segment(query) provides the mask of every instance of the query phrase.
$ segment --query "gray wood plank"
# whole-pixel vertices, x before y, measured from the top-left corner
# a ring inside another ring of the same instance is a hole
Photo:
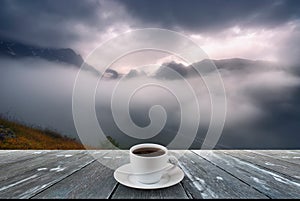
[[[0,198],[153,198],[187,198],[191,197],[196,198],[266,198],[264,194],[271,198],[300,198],[300,179],[297,174],[291,174],[299,172],[299,164],[289,159],[297,159],[300,154],[300,150],[284,150],[268,152],[264,150],[260,151],[194,151],[198,156],[193,153],[189,152],[180,159],[180,166],[185,172],[185,179],[179,184],[169,188],[157,190],[144,190],[132,189],[119,184],[114,180],[113,175],[114,169],[124,164],[129,162],[128,151],[114,151],[108,153],[104,151],[92,151],[99,160],[100,158],[101,164],[84,151],[50,151],[46,150],[20,151],[13,150],[11,151],[0,151]],[[177,151],[173,154],[179,154],[181,151]],[[110,169],[105,166],[114,167]]]
[[[45,150],[15,150],[5,151],[1,150],[0,153],[0,168],[4,165],[8,164],[9,163],[15,163],[20,161],[24,161],[30,159],[39,157],[44,155],[50,152],[54,152],[53,151]]]
[[[61,199],[74,198],[82,198],[99,199],[109,198],[109,197],[118,183],[113,177],[114,169],[108,168],[122,165],[128,162],[128,151],[112,151],[97,157],[99,161],[97,160],[92,163],[52,186],[37,195],[32,198],[35,199],[50,199],[57,198]]]
[[[300,165],[300,153],[295,152],[291,151],[283,150],[249,150],[249,151],[254,153],[257,154],[268,156],[275,158],[279,160],[285,161],[291,163],[297,164]],[[276,164],[269,164],[271,166]]]
[[[108,167],[113,170],[115,170],[121,166],[126,164],[129,163],[129,151],[127,150],[113,150],[113,151],[100,158],[96,157],[104,166]]]
[[[46,163],[50,163],[52,161],[54,161],[59,160],[63,158],[72,156],[74,152],[75,151],[58,151],[38,152],[38,154],[34,154],[36,153],[32,151],[25,151],[27,155],[25,155],[26,160],[21,159],[13,162],[2,164],[0,170],[0,181],[6,180],[12,177],[23,174],[28,171],[34,169],[44,168],[45,167],[41,167]],[[20,151],[19,154],[23,156]],[[79,151],[82,152],[84,151]]]
[[[255,164],[260,166],[274,171],[291,177],[296,179],[300,179],[300,166],[296,164],[287,162],[267,156],[254,153],[247,151],[237,151],[225,150],[227,151],[223,151],[223,153],[228,154],[235,157],[248,161],[251,163]]]
[[[133,189],[120,184],[117,189],[115,193],[113,194],[112,199],[187,199],[189,198],[185,192],[181,184],[177,184],[174,186],[167,188],[161,189],[151,190]]]
[[[221,168],[230,174],[238,178],[242,181],[271,198],[300,198],[300,183],[296,180],[289,178],[285,176],[269,170],[270,169],[263,168],[251,163],[229,155],[223,153],[223,151],[206,151],[202,150],[200,151],[193,151],[196,153],[203,158],[204,158],[217,166]],[[238,152],[243,152],[241,151],[235,151]]]
[[[193,198],[201,198],[210,199],[217,198],[221,199],[236,198],[269,198],[264,195],[256,190],[250,187],[245,183],[216,166],[200,157],[194,153],[190,152],[186,152],[185,155],[180,158],[180,166],[184,171],[186,175],[183,181],[184,188],[191,194]]]
[[[15,153],[16,152],[21,150],[0,150],[0,158],[4,157],[9,154]]]
[[[49,162],[45,161],[45,163],[39,167],[44,169],[37,169],[35,168],[27,171],[22,174],[6,180],[0,182],[0,198],[29,198],[63,179],[94,161],[95,159],[90,156],[84,152],[80,151],[73,151],[73,155],[70,157],[62,157],[64,158],[57,157],[57,160]]]
[[[189,198],[181,184],[178,184],[168,188],[152,190],[149,190],[135,189],[127,187],[121,184],[119,184],[111,197],[114,199],[172,199],[176,198],[179,199],[187,199]]]

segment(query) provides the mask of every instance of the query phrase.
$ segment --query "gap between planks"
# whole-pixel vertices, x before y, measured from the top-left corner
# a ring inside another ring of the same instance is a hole
[[[60,180],[59,180],[56,182],[52,184],[40,191],[28,198],[31,199],[39,195],[40,194],[41,194],[45,191],[49,189],[55,185],[61,182],[69,177],[71,177],[73,174],[82,170],[96,161],[95,157],[94,159],[87,164],[80,168],[68,175],[64,177]],[[100,156],[102,157],[110,153],[111,152],[113,151],[104,151],[103,155]],[[88,152],[87,150],[85,154],[88,154]]]
[[[194,150],[198,155],[209,160],[217,165],[240,178],[250,185],[272,198],[298,198],[300,194],[300,189],[296,186],[300,186],[300,183],[282,174],[279,174],[274,171],[264,167],[259,166],[245,159],[226,154],[220,151],[206,151]],[[257,170],[262,171],[262,174],[258,174]],[[242,151],[243,153],[246,151]]]
[[[299,178],[297,178],[297,173],[299,172],[292,169],[291,170],[291,166],[295,166],[293,167],[299,166],[298,164],[292,163],[278,159],[279,158],[272,157],[265,155],[259,154],[255,152],[251,151],[247,151],[245,150],[242,152],[233,152],[230,150],[222,152],[222,153],[229,156],[233,157],[252,164],[263,169],[273,172],[288,178],[291,180],[299,182]],[[275,160],[275,162],[271,162],[275,164],[277,160],[280,163],[275,166],[270,166],[265,164],[264,160],[269,161],[271,161]],[[253,161],[253,156],[249,156],[251,154],[258,157],[259,158]],[[291,165],[289,166],[290,165],[285,166],[281,165],[282,163],[289,164]],[[281,166],[288,168],[284,170],[282,170]]]
[[[272,198],[264,193],[258,189],[252,186],[243,180],[233,174],[225,169],[218,165],[203,157],[193,150],[191,152],[199,157],[200,157],[204,160],[208,162],[218,168],[222,170],[233,177],[245,184],[259,193],[260,193],[270,199],[272,199]]]

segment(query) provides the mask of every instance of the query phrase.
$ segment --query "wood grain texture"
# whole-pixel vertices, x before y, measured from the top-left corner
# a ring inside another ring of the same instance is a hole
[[[242,151],[244,152],[238,151],[224,151],[222,152],[230,155],[247,161],[251,163],[274,171],[293,178],[298,179],[300,178],[300,166],[296,164],[284,161],[282,161],[279,157],[279,159],[272,157],[264,155],[258,154],[248,151]]]
[[[57,157],[57,160],[47,162],[47,156],[43,156],[44,163],[37,168],[29,169],[21,174],[5,180],[0,182],[0,198],[29,198],[33,196],[39,192],[63,179],[95,160],[93,158],[82,151],[72,151],[72,156],[63,158]]]
[[[19,153],[22,157],[19,158],[19,161],[16,161],[8,163],[2,164],[0,170],[0,181],[6,180],[13,177],[24,174],[26,172],[35,169],[43,168],[44,163],[50,163],[50,162],[59,160],[72,156],[74,152],[72,151],[60,151],[42,152],[40,151],[36,152],[30,151],[26,151],[26,156],[25,154],[24,156],[22,152]],[[31,157],[29,156],[32,155]]]
[[[114,171],[111,167],[123,165],[123,164],[128,162],[127,152],[123,151],[112,151],[105,153],[107,151],[99,151],[94,154],[99,160],[97,160],[85,167],[76,172],[68,177],[35,196],[32,198],[43,199],[49,199],[58,198],[62,199],[73,198],[82,198],[99,199],[109,198],[114,189],[117,184],[116,180],[112,176]]]
[[[1,157],[0,163],[0,167],[1,167],[10,163],[12,163],[24,161],[29,159],[41,157],[46,154],[50,152],[54,152],[55,151],[43,150],[12,150],[8,151],[0,150],[0,159]]]
[[[246,183],[251,187],[261,192],[271,198],[298,198],[300,195],[300,182],[293,180],[282,175],[265,168],[263,168],[249,162],[223,153],[223,151],[195,151],[200,157],[204,158],[237,178]],[[239,150],[235,152],[240,152]]]
[[[295,164],[300,165],[300,153],[294,152],[296,151],[282,150],[271,150],[273,151],[267,150],[249,150],[249,151],[254,153],[257,154],[268,156],[275,158],[277,160],[285,161],[290,163],[294,163]],[[272,165],[271,163],[270,165]]]
[[[113,177],[114,170],[124,164],[129,163],[129,151],[88,151],[84,150],[50,151],[46,150],[22,151],[13,150],[9,151],[1,150],[0,155],[0,198],[115,198],[147,198],[151,199],[160,198],[167,198],[171,199],[178,198],[300,198],[299,160],[300,150],[258,150],[244,151],[240,150],[196,151],[187,151],[180,159],[180,166],[185,173],[185,177],[183,181],[176,185],[168,188],[156,190],[141,190],[129,188],[118,183]],[[183,151],[171,151],[171,154],[179,156]]]
[[[217,167],[213,164],[205,160],[194,153],[190,152],[186,152],[185,155],[180,158],[180,166],[185,172],[186,176],[183,182],[184,187],[189,191],[193,198],[202,198],[209,199],[216,198],[220,199],[237,198],[267,198],[265,195],[254,189],[248,187],[250,186],[241,181],[237,178],[229,174],[223,170]]]

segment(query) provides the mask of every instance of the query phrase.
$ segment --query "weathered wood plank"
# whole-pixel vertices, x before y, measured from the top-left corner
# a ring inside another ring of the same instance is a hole
[[[59,160],[66,157],[71,157],[73,152],[75,151],[60,151],[42,152],[38,152],[38,154],[35,154],[35,152],[29,151],[25,151],[25,152],[30,155],[24,155],[26,156],[26,160],[24,160],[20,159],[20,160],[9,163],[2,164],[0,170],[0,181],[2,181],[18,175],[24,174],[24,172],[26,172],[30,170],[35,169],[44,168],[40,166],[42,166],[46,163],[51,163],[49,162]],[[19,153],[21,155],[22,155],[20,151]]]
[[[249,162],[240,159],[223,153],[223,151],[202,151],[194,151],[195,153],[221,168],[230,174],[238,178],[242,181],[271,198],[300,198],[300,184],[298,181],[272,171],[258,166]]]
[[[99,156],[99,161],[97,160],[85,167],[66,178],[55,184],[32,198],[37,199],[53,199],[57,198],[61,199],[76,198],[81,198],[100,199],[109,198],[114,189],[118,182],[113,178],[114,169],[108,168],[122,165],[128,162],[128,151],[112,151]]]
[[[74,151],[72,157],[62,157],[64,158],[57,157],[57,160],[49,162],[45,161],[45,163],[39,167],[40,169],[35,168],[27,171],[22,174],[6,180],[0,182],[0,198],[29,198],[40,192],[50,186],[56,183],[89,164],[94,160],[91,156],[81,151]]]
[[[129,151],[127,150],[113,150],[113,151],[102,157],[98,158],[104,166],[108,167],[114,171],[115,170],[121,166],[126,164],[129,163],[130,159],[129,158]],[[113,176],[112,177],[113,179]]]
[[[122,165],[129,162],[128,151],[113,151],[108,153],[104,151],[94,151],[95,155],[101,160],[101,164],[84,151],[47,151],[49,150],[19,151],[14,150],[10,151],[0,151],[0,198],[153,198],[247,198],[285,198],[300,198],[300,178],[298,178],[299,172],[298,156],[300,156],[300,150],[250,151],[193,151],[201,157],[189,152],[180,159],[180,166],[185,172],[185,179],[179,184],[169,188],[157,190],[141,190],[129,188],[117,183],[113,177],[114,170],[106,167],[111,165],[114,169]],[[286,169],[280,166],[286,166]],[[176,151],[175,154],[181,153]]]
[[[0,150],[0,158],[4,158],[5,156],[10,155],[19,151],[22,151],[20,150]]]
[[[281,150],[249,150],[249,151],[254,153],[257,154],[268,156],[275,158],[278,160],[286,161],[287,162],[296,164],[300,165],[300,153],[294,152],[295,151]],[[271,165],[273,164],[268,164]]]
[[[254,153],[247,151],[235,151],[225,150],[227,151],[223,151],[223,153],[239,158],[243,160],[249,161],[249,162],[260,166],[274,171],[291,177],[296,179],[300,179],[300,166],[296,164],[280,160],[267,156]]]
[[[191,194],[193,198],[203,198],[207,199],[218,198],[222,198],[226,199],[231,198],[269,198],[264,195],[243,182],[214,165],[200,157],[194,153],[190,152],[186,152],[180,159],[180,166],[184,171],[186,176],[183,181],[183,184],[186,190]]]
[[[14,163],[27,160],[30,159],[39,157],[44,155],[50,152],[54,152],[53,151],[45,150],[15,150],[5,151],[1,150],[0,153],[0,167],[2,167],[2,165],[5,165],[9,163]]]
[[[120,184],[115,192],[112,197],[114,199],[187,199],[189,198],[185,192],[181,184],[177,184],[174,186],[162,189],[150,190],[133,189]]]
[[[127,187],[121,184],[119,184],[113,195],[111,197],[114,199],[172,199],[176,198],[179,199],[187,199],[189,198],[181,184],[178,184],[174,186],[168,188],[152,190],[149,190],[135,189]]]

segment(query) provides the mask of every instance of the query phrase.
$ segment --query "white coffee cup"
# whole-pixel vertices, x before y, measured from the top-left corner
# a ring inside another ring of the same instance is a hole
[[[138,181],[138,182],[146,184],[151,184],[159,182],[168,165],[169,160],[173,161],[175,160],[177,164],[177,160],[174,156],[170,156],[169,157],[167,148],[158,144],[146,143],[144,144],[139,144],[134,146],[130,148],[130,161],[133,173],[134,174],[135,174]],[[158,149],[163,151],[162,154],[155,156],[148,156],[138,155],[132,152],[142,148],[151,148]]]

